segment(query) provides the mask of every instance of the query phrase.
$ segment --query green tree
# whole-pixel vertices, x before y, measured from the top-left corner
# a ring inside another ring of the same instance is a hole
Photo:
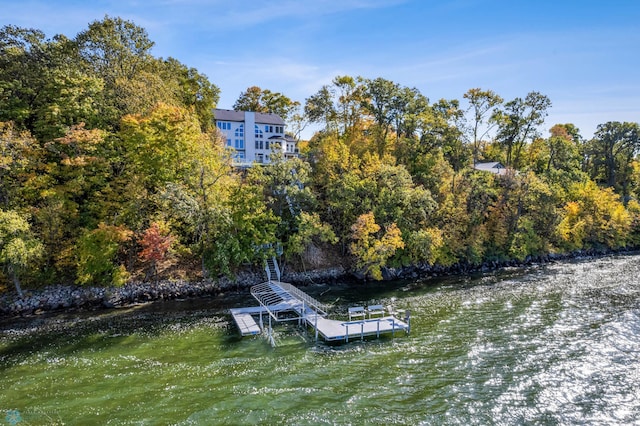
[[[23,294],[20,281],[20,275],[25,272],[33,269],[43,252],[43,246],[32,234],[28,221],[21,215],[15,211],[10,210],[6,211],[0,209],[0,261],[11,277],[19,296],[23,298]]]
[[[429,100],[420,93],[418,89],[414,88],[403,87],[396,83],[382,78],[368,79],[359,78],[362,88],[362,105],[364,112],[370,116],[374,124],[373,129],[368,131],[374,134],[376,149],[379,156],[384,156],[389,150],[390,143],[389,136],[395,132],[395,142],[397,146],[401,137],[413,138],[418,128],[421,115],[429,111]]]
[[[86,232],[79,238],[76,249],[77,263],[77,276],[76,283],[82,285],[108,285],[121,286],[130,278],[123,263],[118,265],[118,256],[123,244],[129,240],[133,234],[130,230],[120,226],[112,226],[101,223],[97,228]]]
[[[27,128],[34,122],[34,106],[39,93],[45,81],[42,77],[42,73],[46,74],[50,68],[45,53],[46,49],[44,35],[41,31],[21,28],[14,26],[5,26],[0,31],[0,121],[8,122],[13,121],[21,129]]]
[[[304,211],[300,213],[300,218],[297,231],[290,237],[285,253],[292,255],[302,255],[307,247],[317,241],[324,243],[329,243],[334,244],[339,241],[332,229],[329,225],[321,221],[319,214],[315,213],[308,213]]]
[[[632,173],[631,164],[640,147],[640,124],[628,122],[608,122],[598,126],[594,138],[591,142],[589,153],[593,157],[591,174],[592,178],[602,182],[608,186],[620,191],[626,199],[629,195],[630,177]]]
[[[330,85],[323,86],[318,92],[307,99],[304,108],[305,114],[312,123],[324,124],[324,131],[333,133],[338,137],[349,139],[355,136],[356,130],[361,128],[364,112],[362,108],[363,96],[363,86],[359,83],[362,79],[344,75],[335,77]]]
[[[140,177],[144,180],[146,188],[152,193],[169,182],[182,182],[195,172],[194,162],[200,154],[200,146],[211,142],[204,137],[197,119],[184,108],[159,103],[148,115],[131,115],[123,118],[121,126],[120,137],[125,147],[126,153],[126,159],[132,174]]]
[[[364,87],[363,94],[363,100],[362,104],[365,111],[371,115],[376,125],[376,142],[378,155],[382,157],[387,151],[387,138],[392,126],[396,121],[398,116],[402,113],[401,109],[403,105],[400,98],[401,90],[400,85],[388,80],[379,77],[375,79],[366,79],[362,82]]]
[[[480,159],[481,148],[481,144],[484,139],[489,133],[496,123],[490,119],[494,112],[495,108],[503,102],[502,98],[494,92],[490,90],[483,90],[479,88],[469,89],[463,96],[470,103],[467,112],[471,113],[473,121],[469,129],[471,144],[472,142],[472,152],[474,163]]]
[[[242,92],[234,104],[232,109],[242,111],[250,111],[276,114],[282,118],[285,122],[289,122],[293,117],[293,115],[300,103],[292,100],[286,96],[278,92],[272,92],[267,89],[262,89],[256,86],[251,86],[246,91]]]
[[[90,76],[81,69],[74,53],[73,43],[64,36],[57,36],[52,40],[45,40],[43,32],[8,26],[0,29],[0,121],[13,121],[19,129],[27,129],[40,141],[49,141],[63,135],[69,127],[83,122],[92,127],[99,121],[99,112],[96,104],[102,94],[102,84],[100,80]]]
[[[502,108],[496,111],[492,116],[492,120],[498,123],[498,130],[496,138],[504,148],[506,152],[506,166],[518,168],[521,164],[523,149],[527,143],[538,136],[537,127],[543,123],[549,109],[551,105],[551,101],[544,95],[537,92],[531,92],[523,99],[518,97],[504,104]]]
[[[302,218],[301,213],[305,211],[312,211],[316,203],[315,197],[309,186],[311,169],[310,164],[299,159],[292,159],[286,160],[280,155],[272,155],[270,164],[260,167],[254,167],[248,173],[248,183],[262,189],[263,197],[266,204],[278,219],[278,225],[276,233],[277,241],[283,243],[286,251],[288,248],[288,239],[299,230]]]
[[[150,51],[154,44],[149,38],[145,29],[121,18],[113,18],[106,16],[100,21],[95,21],[90,24],[88,29],[78,34],[76,38],[80,54],[86,65],[94,73],[104,79],[107,85],[112,85],[120,78],[129,79],[134,78],[136,74],[150,57]]]

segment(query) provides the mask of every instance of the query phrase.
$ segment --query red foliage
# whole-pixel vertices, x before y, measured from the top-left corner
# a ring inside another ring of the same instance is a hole
[[[173,237],[169,235],[165,235],[158,224],[159,223],[153,222],[138,241],[142,247],[142,250],[138,253],[141,260],[154,264],[163,260],[166,256],[170,248],[173,241]]]

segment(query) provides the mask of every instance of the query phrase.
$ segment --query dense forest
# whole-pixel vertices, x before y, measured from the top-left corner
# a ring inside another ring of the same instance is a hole
[[[273,164],[238,171],[215,128],[213,113],[220,91],[206,76],[172,58],[156,58],[150,53],[153,45],[144,29],[128,21],[107,16],[70,39],[60,34],[48,40],[41,31],[10,26],[0,29],[0,291],[58,283],[85,285],[120,285],[132,279],[184,278],[201,279],[234,274],[277,253],[292,269],[339,263],[366,276],[380,280],[385,266],[478,264],[586,249],[615,249],[640,245],[640,163],[635,159],[640,145],[640,126],[636,123],[609,122],[599,125],[593,138],[587,141],[573,124],[556,124],[547,136],[539,133],[552,101],[538,91],[507,101],[491,90],[471,89],[460,99],[431,101],[418,90],[381,78],[339,76],[300,104],[283,94],[253,86],[242,93],[233,108],[278,113],[287,121],[287,128],[296,138],[308,124],[319,129],[309,141],[300,141],[301,159],[283,161],[275,155]],[[476,162],[501,162],[508,170],[500,175],[473,169]]]

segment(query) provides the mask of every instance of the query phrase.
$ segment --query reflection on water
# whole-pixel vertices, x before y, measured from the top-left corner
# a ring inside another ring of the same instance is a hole
[[[411,335],[332,346],[313,343],[305,333],[291,326],[278,329],[280,346],[273,349],[261,338],[239,338],[224,309],[252,302],[247,294],[223,302],[210,299],[145,305],[127,310],[109,311],[98,316],[69,314],[2,324],[0,332],[0,421],[17,412],[29,424],[479,424],[637,424],[640,414],[640,256],[626,256],[524,269],[514,269],[471,278],[456,277],[437,281],[384,283],[361,286],[316,286],[305,289],[313,296],[334,304],[337,310],[346,311],[346,306],[371,301],[395,304],[412,312]]]

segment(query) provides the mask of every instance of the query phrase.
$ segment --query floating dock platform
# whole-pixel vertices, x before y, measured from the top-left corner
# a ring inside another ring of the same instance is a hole
[[[277,281],[268,281],[251,288],[251,293],[259,303],[259,306],[232,309],[231,314],[238,327],[242,336],[254,335],[265,333],[272,344],[275,345],[272,329],[272,322],[295,321],[302,325],[311,327],[315,332],[316,341],[321,338],[329,342],[345,342],[370,336],[379,337],[384,334],[393,334],[400,332],[410,333],[410,317],[407,312],[404,320],[397,318],[395,312],[386,312],[381,305],[373,305],[367,310],[363,307],[349,308],[349,321],[329,319],[326,306],[290,284]],[[353,315],[363,319],[352,320]]]

